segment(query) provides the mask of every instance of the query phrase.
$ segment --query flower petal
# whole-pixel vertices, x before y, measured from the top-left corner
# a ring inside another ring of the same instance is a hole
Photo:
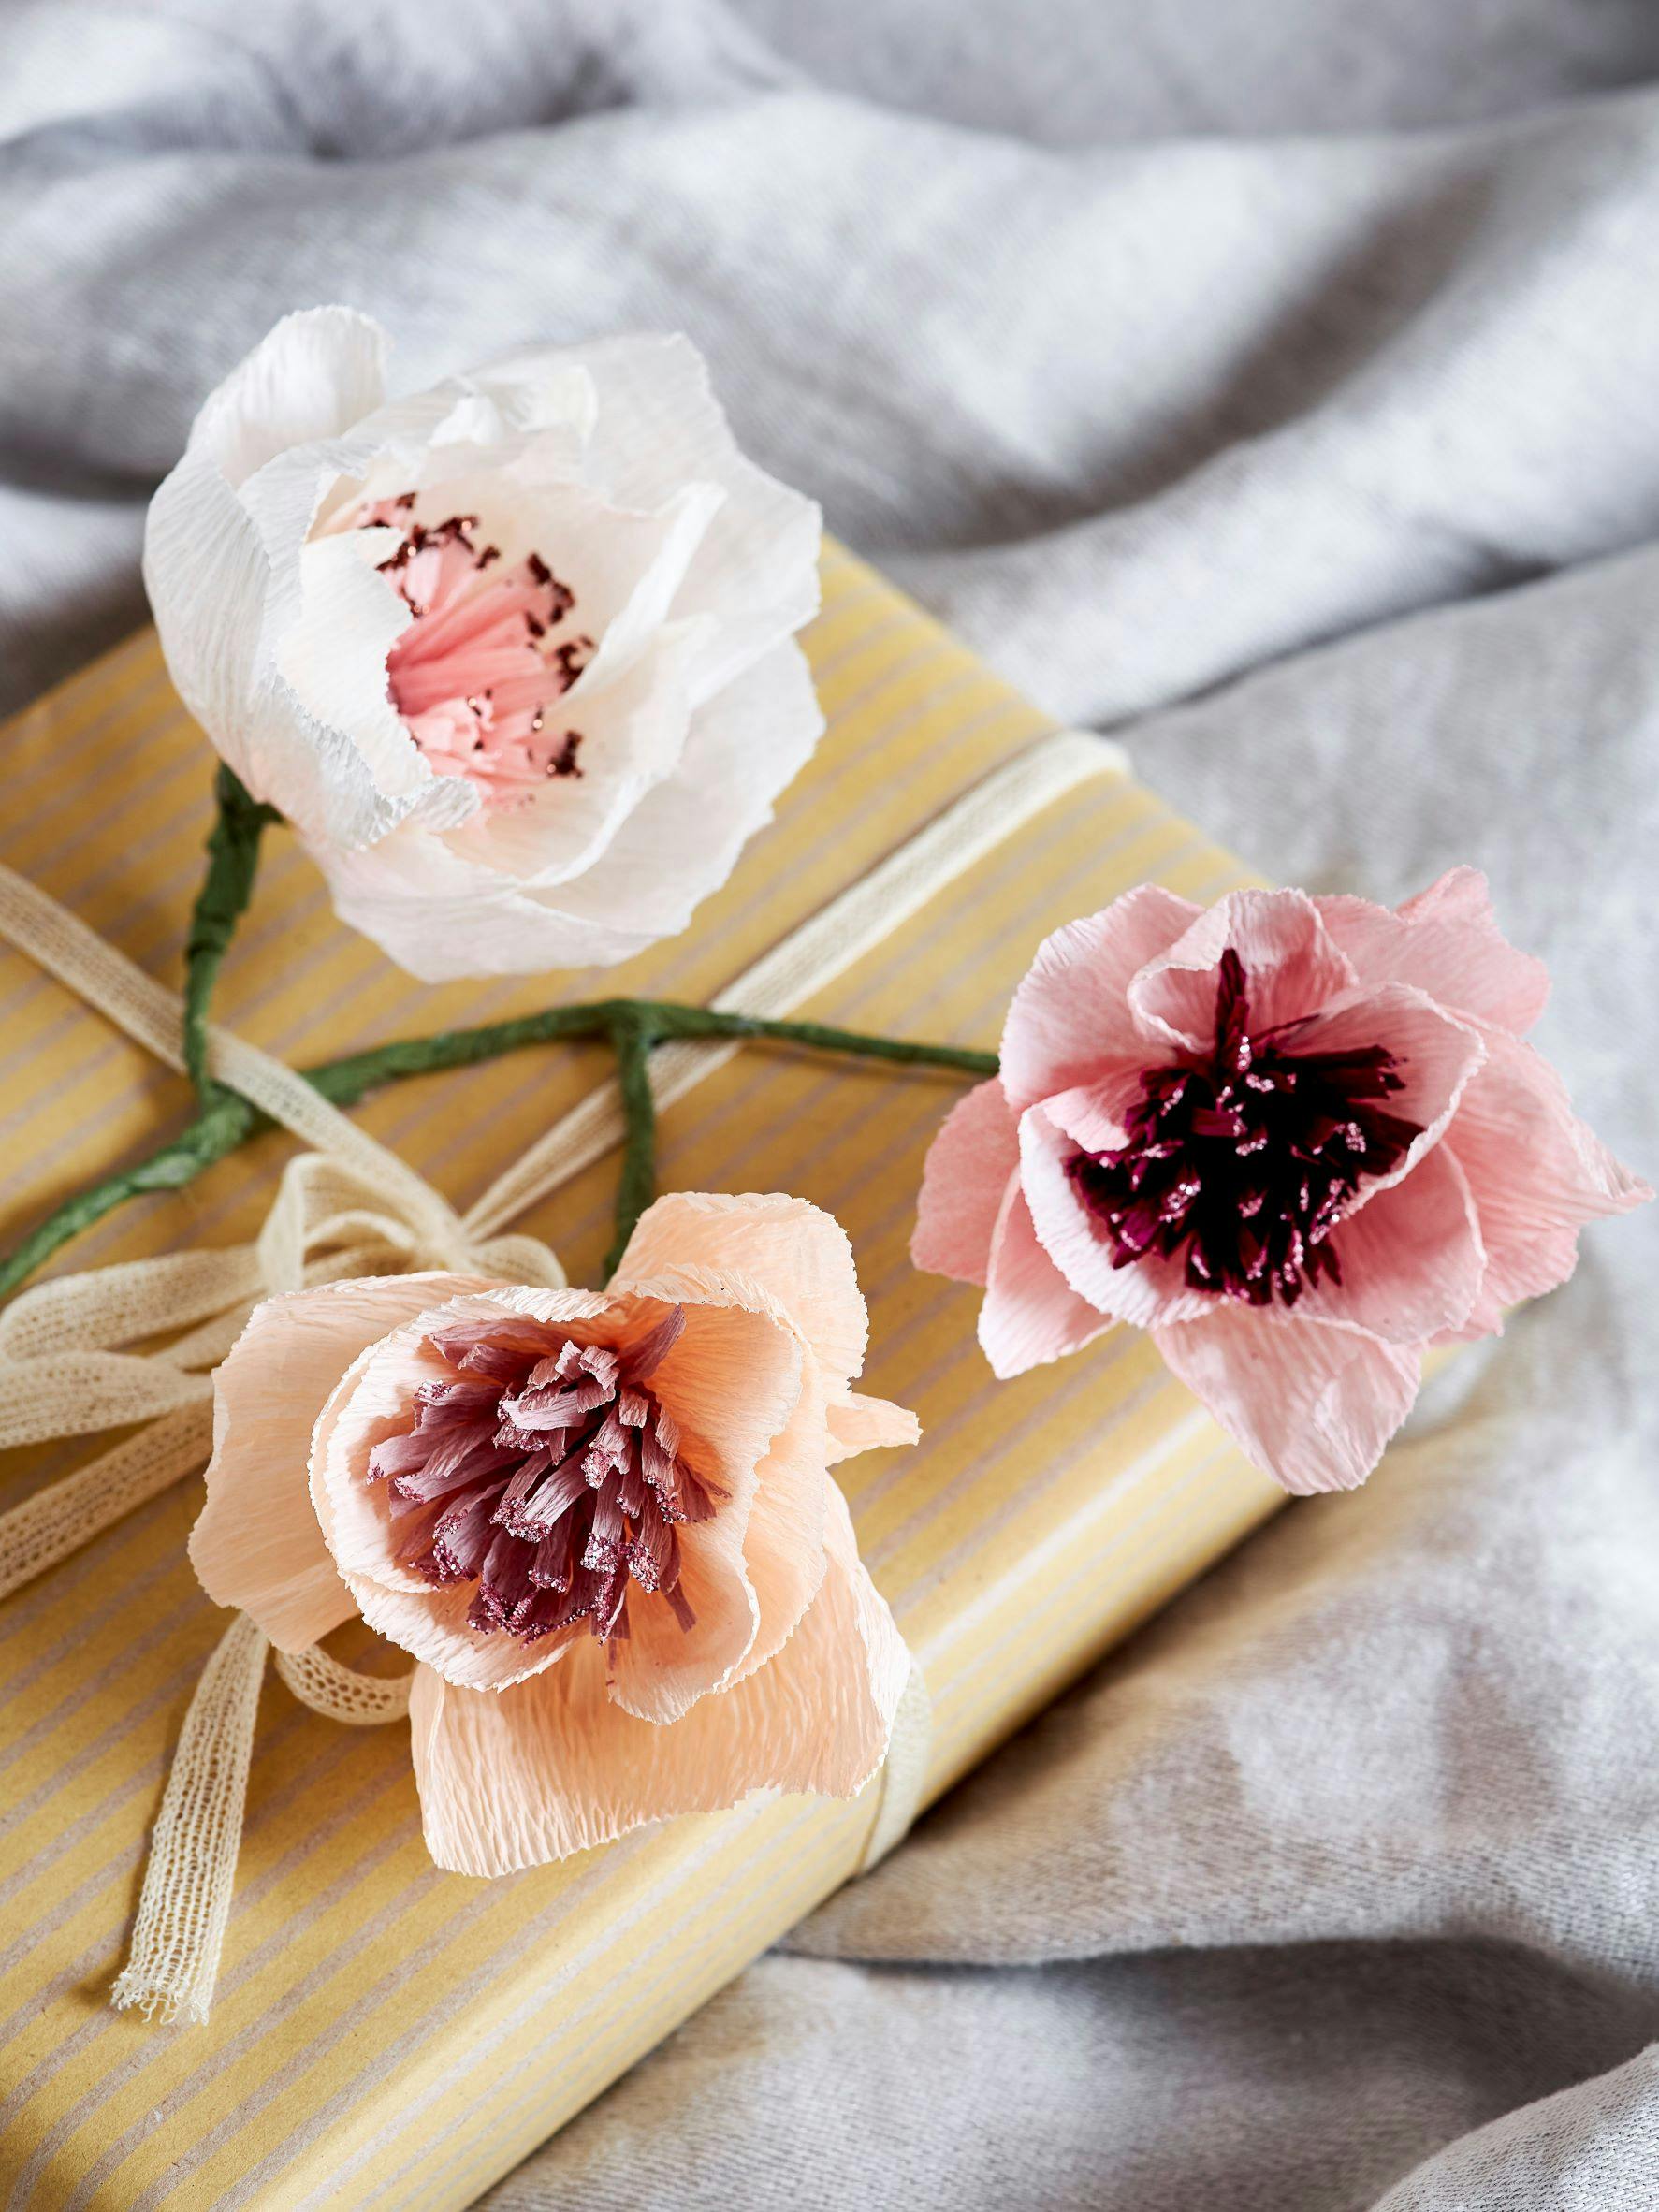
[[[386,401],[352,427],[344,479],[325,503],[320,519],[329,523],[344,508],[397,497],[410,490],[435,493],[455,512],[454,500],[470,508],[467,488],[485,473],[493,485],[565,486],[577,479],[597,415],[597,397],[589,371],[553,353],[521,374],[505,362],[489,364],[443,380],[428,389]]]
[[[1235,951],[1244,968],[1252,1035],[1312,1014],[1355,982],[1354,968],[1329,937],[1314,902],[1299,890],[1251,890],[1230,894],[1200,915],[1177,941],[1150,960],[1128,986],[1129,1002],[1146,1036],[1182,1051],[1207,1052],[1214,1043],[1219,964],[1224,951]]]
[[[1123,895],[1094,916],[1067,924],[1045,939],[1011,1002],[1001,1045],[1001,1083],[1014,1114],[1059,1091],[1132,1077],[1148,1063],[1148,1039],[1136,1023],[1128,994],[1136,975],[1182,939],[1202,910],[1158,886],[1142,886]]]
[[[647,789],[606,849],[605,865],[562,884],[544,931],[555,924],[569,935],[605,931],[630,950],[685,928],[699,902],[725,880],[745,843],[771,819],[774,802],[808,759],[825,726],[808,665],[799,647],[786,637],[693,711],[677,764],[664,779]],[[691,820],[698,824],[695,837],[686,835]],[[626,956],[614,952],[582,957]]]
[[[760,1285],[794,1322],[826,1374],[841,1384],[862,1371],[867,1342],[867,1316],[849,1238],[835,1216],[806,1201],[784,1194],[716,1194],[673,1193],[656,1201],[640,1218],[615,1273],[613,1289],[670,1269],[695,1267],[718,1277],[728,1273]]]
[[[551,779],[518,806],[478,811],[446,839],[454,853],[521,882],[530,892],[550,892],[595,866],[646,792],[670,775],[682,756],[691,714],[686,678],[694,642],[685,631],[665,631],[647,641],[604,689],[577,703],[573,691],[558,707],[584,738],[581,776]]]
[[[614,1278],[613,1288],[625,1290],[638,1281],[655,1286],[689,1272],[741,1299],[760,1288],[799,1332],[808,1353],[794,1410],[758,1468],[743,1557],[759,1611],[753,1641],[720,1681],[722,1687],[765,1665],[792,1633],[818,1590],[823,1572],[823,1519],[828,1463],[845,1453],[832,1446],[831,1422],[843,1403],[851,1404],[846,1381],[863,1366],[868,1323],[849,1240],[833,1215],[787,1195],[681,1193],[661,1199],[642,1216]],[[634,1666],[627,1649],[618,1654],[614,1695],[646,1718],[662,1718],[661,1682]],[[860,1399],[866,1422],[879,1419],[880,1433],[870,1441],[909,1441],[915,1425],[900,1409]]]
[[[1356,1487],[1365,1480],[1415,1401],[1420,1377],[1418,1352],[1387,1344],[1358,1331],[1293,1317],[1286,1320],[1228,1302],[1216,1304],[1203,1320],[1154,1329],[1154,1340],[1171,1371],[1193,1391],[1255,1465],[1296,1495]]]
[[[272,663],[290,693],[292,708],[309,726],[332,733],[327,750],[342,737],[355,749],[379,793],[433,828],[458,824],[478,809],[477,793],[462,779],[436,777],[393,706],[387,688],[387,655],[412,618],[409,609],[373,565],[385,553],[388,531],[366,531],[326,535],[299,545],[297,556],[297,599],[291,621],[273,641]],[[340,837],[343,826],[332,811],[320,824],[314,818],[294,816],[305,834]]]
[[[1113,1326],[1112,1320],[1071,1288],[1038,1239],[1025,1193],[1017,1180],[1009,1185],[997,1227],[990,1261],[988,1288],[978,1320],[978,1338],[995,1374],[1004,1379],[1075,1351]]]
[[[648,1278],[631,1279],[621,1294],[631,1307],[648,1300],[681,1306],[686,1319],[679,1336],[651,1375],[652,1388],[680,1428],[688,1454],[700,1475],[726,1489],[734,1503],[722,1512],[739,1510],[746,1521],[755,1469],[787,1424],[802,1389],[805,1357],[788,1314],[762,1283],[731,1271],[663,1265]],[[707,1522],[681,1532],[689,1538]]]
[[[1138,1079],[1077,1086],[1055,1094],[1042,1102],[1043,1113],[1080,1148],[1098,1155],[1120,1149],[1129,1141],[1126,1115],[1142,1095]]]
[[[1653,1196],[1650,1186],[1623,1165],[1573,1113],[1565,1087],[1556,1071],[1531,1047],[1500,1030],[1484,1031],[1488,1058],[1464,1090],[1444,1142],[1454,1153],[1470,1182],[1488,1260],[1478,1310],[1470,1322],[1477,1334],[1500,1328],[1503,1307],[1554,1288],[1570,1275],[1577,1262],[1577,1231],[1590,1218],[1626,1212]]]
[[[1462,1327],[1474,1307],[1487,1265],[1480,1227],[1467,1178],[1444,1138],[1402,1181],[1381,1190],[1334,1229],[1331,1241],[1343,1272],[1340,1284],[1324,1278],[1305,1292],[1294,1311],[1303,1318],[1344,1321],[1389,1343],[1419,1346],[1441,1332]],[[1275,1305],[1270,1312],[1282,1317],[1287,1310]]]
[[[405,824],[366,850],[312,846],[339,915],[417,979],[433,983],[480,976],[536,973],[558,968],[613,964],[638,953],[652,938],[649,929],[577,920],[559,892],[537,892],[451,849],[444,838]]]
[[[1452,1011],[1463,1012],[1519,1034],[1529,1028],[1542,1011],[1550,986],[1544,964],[1509,944],[1495,923],[1485,876],[1475,868],[1460,866],[1396,910],[1353,896],[1322,897],[1314,901],[1332,939],[1352,962],[1363,985],[1394,981],[1413,985]]]
[[[858,1559],[845,1503],[832,1483],[826,1522],[827,1568],[819,1594],[776,1659],[734,1687],[701,1700],[671,1725],[652,1725],[606,1699],[603,1655],[591,1642],[573,1647],[557,1666],[496,1695],[455,1688],[426,1669],[418,1669],[411,1702],[412,1741],[427,1844],[439,1866],[476,1875],[498,1875],[589,1849],[664,1816],[732,1807],[760,1788],[851,1797],[867,1782],[883,1758],[909,1669],[909,1655],[886,1608]]]
[[[689,481],[717,485],[725,495],[675,597],[672,611],[677,619],[706,615],[696,695],[706,700],[810,618],[819,604],[818,557],[822,524],[817,504],[767,474],[741,455],[710,385],[706,365],[689,340],[674,335],[607,340],[560,349],[558,358],[588,369],[600,400],[586,462],[587,473],[620,504],[655,510]]]
[[[385,392],[387,337],[381,326],[358,312],[340,305],[295,311],[281,319],[225,378],[202,406],[192,428],[187,451],[202,453],[234,489],[289,447],[339,436],[379,406]]]
[[[713,1685],[723,1691],[768,1663],[793,1634],[822,1585],[825,1569],[824,1526],[830,1448],[823,1378],[808,1361],[796,1408],[758,1470],[744,1544],[744,1564],[756,1609],[752,1640]],[[624,1694],[620,1655],[612,1690],[617,1700],[648,1718],[674,1718]]]
[[[820,1589],[825,1569],[825,1522],[836,1492],[827,1472],[830,1463],[866,1448],[915,1443],[921,1431],[914,1415],[887,1402],[849,1392],[837,1375],[808,1359],[795,1409],[759,1467],[744,1545],[744,1561],[759,1615],[751,1645],[718,1684],[723,1690],[768,1663],[791,1637]],[[647,1717],[658,1717],[620,1693],[621,1664],[612,1694]]]
[[[628,1634],[609,1650],[609,1693],[616,1706],[650,1724],[677,1724],[689,1710],[745,1670],[765,1620],[744,1538],[758,1505],[758,1495],[740,1527],[738,1516],[719,1509],[710,1521],[678,1529],[681,1562],[679,1591],[696,1617],[691,1629],[682,1628],[665,1598],[631,1589],[628,1604]],[[822,1578],[822,1534],[812,1543],[805,1533],[796,1559],[809,1585],[802,1596],[779,1592],[771,1577],[766,1579],[776,1628],[774,1649],[787,1635]],[[793,1601],[793,1616],[785,1626],[777,1617]]]
[[[707,625],[691,617],[671,619],[671,612],[697,551],[723,501],[720,488],[712,484],[694,482],[682,485],[658,509],[646,516],[614,509],[605,515],[603,529],[590,531],[584,546],[584,617],[587,620],[587,567],[589,563],[610,567],[601,585],[604,600],[615,603],[615,611],[599,615],[603,629],[595,652],[569,696],[573,711],[585,710],[593,696],[624,674],[666,626],[691,638],[702,637]],[[624,554],[626,540],[635,538],[641,542]]]
[[[822,1579],[822,1495],[827,1480],[822,1378],[786,1310],[759,1279],[732,1267],[676,1266],[663,1256],[652,1275],[625,1285],[627,1298],[677,1303],[686,1317],[680,1336],[653,1375],[653,1387],[680,1429],[687,1460],[725,1498],[713,1519],[678,1529],[688,1599],[700,1605],[690,1570],[722,1587],[720,1608],[684,1635],[664,1606],[641,1608],[641,1623],[614,1656],[611,1695],[644,1719],[671,1723],[698,1699],[746,1671],[757,1649],[776,1649]]]
[[[1417,1126],[1419,1132],[1391,1171],[1361,1186],[1354,1210],[1375,1202],[1375,1194],[1403,1181],[1441,1138],[1467,1085],[1487,1056],[1480,1026],[1453,1016],[1415,987],[1389,982],[1377,988],[1360,987],[1300,1026],[1287,1046],[1296,1055],[1362,1050],[1379,1043],[1392,1053],[1402,1087],[1386,1099],[1388,1113]]]
[[[203,1587],[216,1603],[247,1610],[279,1650],[298,1651],[352,1616],[357,1608],[327,1549],[309,1492],[307,1472],[313,1430],[342,1377],[367,1348],[454,1294],[485,1287],[475,1278],[429,1273],[327,1285],[269,1299],[257,1307],[215,1376],[214,1450],[206,1474],[207,1498],[188,1542],[191,1560]]]
[[[915,1445],[922,1434],[919,1419],[913,1412],[885,1400],[850,1391],[847,1396],[829,1404],[826,1420],[829,1436],[828,1461],[832,1464],[871,1449]]]
[[[918,1218],[910,1246],[912,1264],[923,1271],[982,1286],[986,1282],[994,1235],[1008,1186],[1019,1171],[1018,1128],[997,1077],[976,1086],[954,1105],[933,1140],[926,1156],[918,1202]]]
[[[679,1428],[685,1458],[703,1480],[724,1495],[710,1519],[678,1527],[683,1590],[697,1617],[691,1630],[681,1630],[665,1600],[630,1598],[630,1637],[616,1648],[611,1691],[618,1703],[648,1722],[675,1723],[696,1702],[739,1673],[764,1633],[774,1644],[787,1635],[822,1577],[822,1493],[827,1484],[822,1388],[797,1340],[780,1318],[740,1302],[749,1287],[733,1284],[733,1302],[708,1302],[726,1286],[666,1270],[623,1294],[677,1302],[686,1317],[680,1338],[652,1375],[652,1388]]]
[[[1021,1182],[1038,1239],[1073,1293],[1100,1317],[1124,1320],[1144,1328],[1156,1322],[1191,1319],[1210,1309],[1214,1294],[1186,1287],[1184,1259],[1149,1252],[1129,1265],[1113,1266],[1113,1249],[1077,1195],[1066,1171],[1078,1147],[1043,1107],[1038,1105],[1020,1117]]]
[[[455,794],[426,795],[433,778],[407,739],[396,744],[383,722],[374,735],[373,764],[330,714],[314,714],[280,672],[276,658],[305,606],[301,557],[317,505],[353,451],[348,434],[360,415],[377,410],[384,386],[385,336],[376,325],[346,309],[320,309],[285,317],[210,397],[196,420],[184,456],[153,500],[146,530],[145,579],[170,673],[181,695],[248,788],[312,833],[349,841],[381,834],[402,814],[435,803],[437,819],[455,820]],[[351,655],[353,713],[360,711],[365,655],[359,645]],[[391,594],[378,577],[347,578],[345,589]],[[344,649],[335,623],[332,659]]]
[[[211,452],[198,445],[194,433],[191,445],[151,500],[146,524],[141,573],[169,675],[182,702],[246,787],[259,799],[293,805],[292,793],[313,818],[320,818],[323,804],[321,764],[305,740],[281,729],[268,730],[253,707],[253,689],[269,575],[268,560],[250,519]]]

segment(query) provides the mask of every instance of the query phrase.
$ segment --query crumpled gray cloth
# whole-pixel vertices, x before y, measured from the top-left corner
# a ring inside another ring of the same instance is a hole
[[[1659,1161],[1653,853],[1659,850],[1659,16],[1645,0],[1190,2],[921,0],[154,0],[142,7],[8,0],[0,21],[0,686],[16,702],[138,619],[140,512],[205,389],[285,308],[344,298],[386,321],[411,383],[504,346],[634,325],[689,329],[751,452],[824,500],[829,518],[1045,704],[1127,737],[1145,776],[1278,879],[1398,899],[1461,858],[1486,866],[1510,935],[1550,960],[1558,992],[1539,1036],[1599,1131],[1651,1177]],[[1368,1490],[1293,1507],[956,1793],[880,1873],[835,1900],[487,2199],[492,2212],[604,2205],[1100,2206],[1107,2212],[1638,2212],[1659,2189],[1659,1386],[1652,1358],[1659,1228],[1650,1214],[1592,1230],[1576,1281],[1441,1380]]]

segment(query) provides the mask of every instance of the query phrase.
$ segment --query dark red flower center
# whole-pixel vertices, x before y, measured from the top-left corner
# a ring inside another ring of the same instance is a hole
[[[1380,1044],[1329,1052],[1295,1050],[1302,1021],[1251,1033],[1245,971],[1230,947],[1221,958],[1213,1048],[1207,1055],[1143,1070],[1138,1099],[1126,1117],[1128,1142],[1117,1150],[1096,1155],[1082,1151],[1067,1164],[1074,1188],[1113,1250],[1113,1267],[1126,1267],[1156,1252],[1167,1259],[1185,1251],[1185,1279],[1189,1288],[1262,1306],[1277,1299],[1288,1307],[1322,1276],[1342,1280],[1331,1233],[1359,1185],[1395,1168],[1420,1129],[1384,1104],[1404,1084],[1394,1055]]]
[[[677,1429],[648,1381],[679,1335],[686,1317],[678,1307],[628,1353],[585,1343],[552,1326],[499,1317],[451,1324],[423,1340],[447,1371],[417,1387],[411,1427],[373,1447],[369,1474],[387,1485],[397,1563],[439,1587],[476,1582],[467,1621],[479,1631],[502,1630],[529,1643],[585,1620],[602,1640],[627,1637],[629,1588],[663,1596],[683,1629],[695,1618],[682,1590],[678,1524],[710,1519],[724,1492],[698,1477],[681,1453]]]

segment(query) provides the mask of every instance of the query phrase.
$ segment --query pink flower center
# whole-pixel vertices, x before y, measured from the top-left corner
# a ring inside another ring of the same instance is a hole
[[[437,774],[467,777],[489,807],[518,806],[549,779],[580,776],[581,734],[562,718],[559,703],[578,678],[594,644],[573,625],[575,596],[536,552],[502,570],[497,546],[475,544],[478,517],[456,515],[429,527],[413,517],[414,493],[376,504],[357,517],[358,527],[391,526],[402,533],[400,547],[380,565],[415,617],[391,648],[387,662],[388,695],[412,736]]]
[[[450,1372],[418,1386],[412,1427],[377,1444],[370,1458],[370,1476],[387,1484],[397,1563],[438,1587],[474,1582],[469,1625],[532,1641],[585,1620],[601,1640],[627,1637],[629,1588],[663,1596],[683,1629],[695,1618],[681,1588],[677,1524],[708,1520],[724,1492],[700,1479],[681,1455],[677,1430],[648,1382],[684,1328],[684,1310],[677,1308],[627,1354],[585,1343],[547,1325],[495,1318],[444,1327],[424,1340]]]
[[[1404,1087],[1394,1055],[1381,1044],[1343,1052],[1296,1054],[1289,1046],[1302,1021],[1251,1034],[1245,972],[1230,947],[1221,956],[1214,1051],[1200,1060],[1147,1069],[1140,1078],[1140,1097],[1125,1119],[1129,1141],[1120,1149],[1097,1155],[1082,1151],[1067,1164],[1073,1188],[1113,1249],[1113,1267],[1126,1267],[1154,1252],[1169,1259],[1185,1248],[1187,1287],[1263,1306],[1277,1298],[1287,1308],[1323,1275],[1341,1282],[1340,1264],[1330,1239],[1346,1202],[1363,1180],[1388,1173],[1404,1157],[1420,1127],[1386,1111],[1381,1102]]]

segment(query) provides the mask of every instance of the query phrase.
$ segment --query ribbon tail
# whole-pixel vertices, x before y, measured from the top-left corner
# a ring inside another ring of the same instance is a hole
[[[186,1715],[153,1837],[127,1964],[113,1985],[112,2002],[116,2008],[137,2007],[150,2019],[208,2021],[232,1898],[258,1703],[269,1644],[251,1618],[239,1612],[208,1661]]]
[[[398,1676],[369,1675],[344,1666],[315,1644],[297,1652],[277,1652],[276,1671],[292,1694],[312,1710],[342,1724],[357,1726],[380,1725],[408,1717],[415,1667]]]
[[[39,1491],[0,1517],[0,1597],[4,1597],[57,1564],[138,1506],[203,1464],[211,1448],[212,1410],[210,1403],[190,1404],[164,1417],[84,1466]]]

